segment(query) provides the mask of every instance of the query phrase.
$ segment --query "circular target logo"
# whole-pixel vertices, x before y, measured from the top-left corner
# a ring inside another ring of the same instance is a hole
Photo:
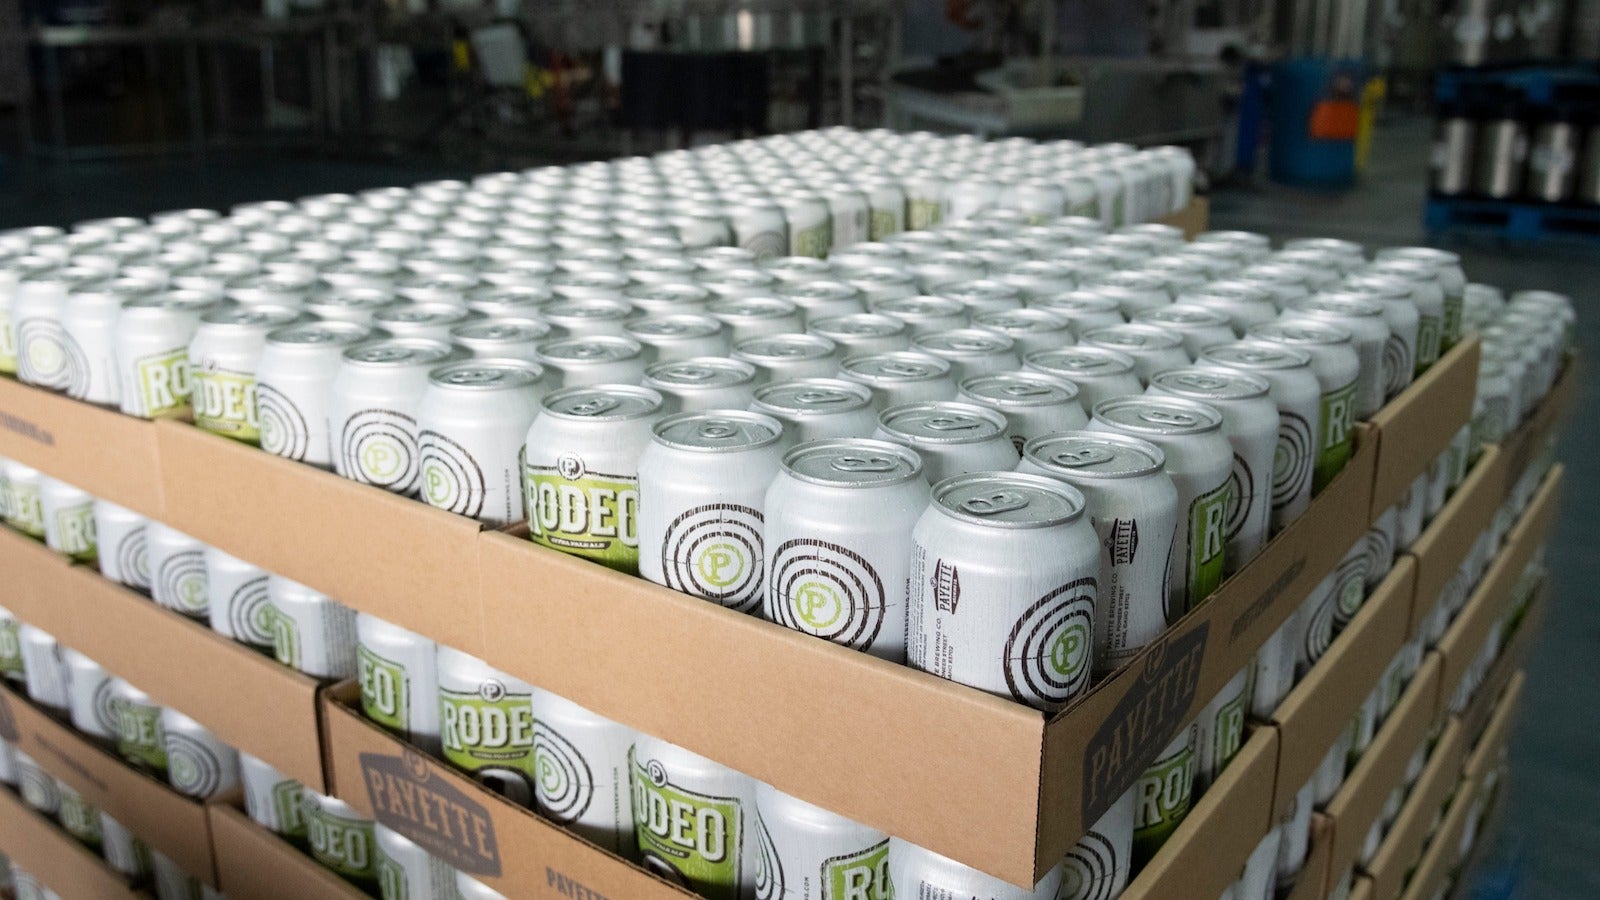
[[[1364,553],[1345,561],[1336,569],[1334,595],[1336,606],[1334,614],[1335,627],[1341,627],[1349,622],[1359,609],[1366,596],[1365,584],[1368,564]]]
[[[1394,543],[1391,533],[1381,528],[1368,529],[1363,538],[1363,553],[1366,560],[1367,572],[1372,573],[1385,571],[1394,561]]]
[[[1313,611],[1312,616],[1304,637],[1305,660],[1314,664],[1325,653],[1332,641],[1334,620],[1335,596],[1331,590],[1326,597],[1322,598]]]
[[[1392,334],[1384,346],[1382,365],[1387,394],[1392,395],[1398,393],[1407,386],[1414,367],[1412,355],[1404,340]]]
[[[435,431],[423,431],[419,438],[420,473],[419,488],[424,500],[434,507],[470,517],[477,517],[482,513],[486,492],[486,484],[482,468],[460,444]]]
[[[825,541],[796,539],[784,542],[773,555],[768,601],[779,624],[859,650],[866,650],[875,642],[883,625],[887,597],[884,585],[876,570],[864,557],[845,547]]]
[[[759,510],[736,504],[712,504],[689,509],[668,524],[663,538],[661,560],[668,587],[742,611],[752,611],[760,601],[763,576],[763,516]]]
[[[1063,703],[1086,688],[1089,682],[1093,627],[1092,618],[1096,581],[1091,577],[1077,580],[1053,590],[1033,604],[1014,624],[1005,646],[1005,674],[1007,685],[1014,698],[1030,705]]]
[[[93,699],[94,719],[105,734],[112,735],[117,734],[118,715],[112,680],[108,678],[99,682],[94,692]]]
[[[781,860],[769,831],[758,811],[756,819],[758,846],[758,853],[756,873],[756,900],[786,900],[785,880]]]
[[[1287,505],[1306,491],[1310,485],[1314,458],[1312,429],[1304,418],[1291,412],[1282,412],[1274,458],[1272,502],[1275,507]]]
[[[305,417],[298,408],[286,395],[269,385],[257,382],[257,395],[260,446],[264,450],[275,455],[299,461],[305,460],[310,444],[310,431]]]
[[[113,554],[122,583],[129,587],[149,592],[151,586],[146,535],[146,528],[140,527],[125,534],[114,549]]]
[[[82,350],[74,339],[55,321],[40,319],[29,319],[19,325],[17,342],[20,350],[18,357],[20,373],[24,379],[40,386],[64,392],[80,400],[88,394],[88,365]]]
[[[788,252],[788,242],[786,237],[783,233],[775,231],[762,231],[748,237],[740,244],[744,249],[748,250],[756,256],[758,260],[774,258],[784,255]]]
[[[1063,868],[1063,879],[1058,896],[1061,900],[1111,900],[1116,894],[1116,848],[1107,838],[1097,832],[1090,832],[1067,854]]]
[[[191,797],[206,798],[215,794],[223,785],[223,770],[222,763],[205,743],[181,733],[167,732],[165,736],[169,779],[174,788]]]
[[[397,493],[409,494],[415,485],[417,474],[417,447],[414,418],[390,410],[365,410],[352,415],[345,423],[339,441],[348,476],[359,482],[375,485]]]
[[[239,640],[253,645],[270,647],[272,643],[270,604],[266,576],[260,576],[247,581],[236,589],[229,599],[226,614],[232,634]]]
[[[1228,487],[1228,504],[1225,515],[1226,519],[1225,533],[1228,540],[1233,540],[1243,528],[1249,516],[1250,503],[1254,487],[1254,475],[1249,466],[1238,454],[1234,454]]]
[[[587,811],[593,796],[594,783],[592,771],[584,757],[571,742],[542,722],[535,722],[533,756],[535,787],[540,810],[549,817],[559,822],[568,824],[578,821]]]
[[[198,552],[185,552],[177,554],[162,561],[156,574],[155,583],[155,599],[164,606],[193,617],[206,617],[209,612],[209,603],[206,573],[202,554]]]

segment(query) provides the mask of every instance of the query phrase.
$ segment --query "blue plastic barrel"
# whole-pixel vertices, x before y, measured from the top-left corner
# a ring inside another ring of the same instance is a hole
[[[1271,123],[1270,172],[1274,181],[1292,185],[1322,188],[1344,188],[1353,185],[1356,173],[1355,150],[1364,73],[1360,61],[1317,58],[1297,58],[1273,64],[1269,109]]]

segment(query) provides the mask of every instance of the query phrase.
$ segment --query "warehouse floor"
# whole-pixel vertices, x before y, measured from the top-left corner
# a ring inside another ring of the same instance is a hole
[[[1588,507],[1587,499],[1600,499],[1600,453],[1589,457],[1578,448],[1600,445],[1600,396],[1591,391],[1583,398],[1565,439],[1569,492],[1550,556],[1556,588],[1544,635],[1532,661],[1522,727],[1514,742],[1511,804],[1495,856],[1485,873],[1520,880],[1520,896],[1534,898],[1600,898],[1600,766],[1600,607],[1588,592],[1600,582],[1600,554],[1584,551],[1585,534],[1600,530],[1600,505]],[[43,166],[28,174],[0,166],[0,228],[31,224],[65,224],[89,218],[193,206],[225,207],[238,202],[358,189],[460,175],[459,170],[230,155],[199,163],[188,160],[79,165],[69,171]],[[1420,217],[1429,141],[1428,123],[1414,120],[1385,125],[1377,136],[1371,165],[1358,189],[1335,197],[1272,187],[1228,186],[1212,194],[1213,226],[1261,231],[1279,237],[1324,235],[1348,238],[1370,245],[1422,243]],[[1538,287],[1571,293],[1580,308],[1580,344],[1599,348],[1600,256],[1593,247],[1511,248],[1491,239],[1454,240],[1443,244],[1463,252],[1469,277],[1511,290]],[[1485,900],[1510,896],[1483,883],[1479,895]]]

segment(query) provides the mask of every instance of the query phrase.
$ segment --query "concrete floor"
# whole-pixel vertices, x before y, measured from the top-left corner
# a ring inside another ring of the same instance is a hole
[[[1532,660],[1523,721],[1512,747],[1513,771],[1510,806],[1495,858],[1500,870],[1520,876],[1523,898],[1596,898],[1600,890],[1600,808],[1600,607],[1587,591],[1600,582],[1600,555],[1583,549],[1589,528],[1600,530],[1600,490],[1600,458],[1580,449],[1600,445],[1600,395],[1584,394],[1565,440],[1569,492],[1550,554],[1556,589],[1544,634]],[[367,188],[466,174],[422,165],[378,165],[229,154],[200,164],[189,160],[149,161],[120,165],[77,165],[69,172],[43,166],[28,175],[0,164],[0,228],[30,224],[62,224],[99,216],[148,213],[187,206],[225,207],[237,202]],[[1213,226],[1261,231],[1280,238],[1323,235],[1349,238],[1370,245],[1427,243],[1420,224],[1429,137],[1427,122],[1406,120],[1381,128],[1371,165],[1357,189],[1335,196],[1275,187],[1227,186],[1212,193]],[[1463,252],[1469,277],[1507,289],[1548,288],[1571,294],[1580,309],[1579,342],[1600,348],[1600,315],[1590,311],[1600,298],[1600,246],[1510,247],[1491,239],[1450,239],[1441,244]],[[1507,895],[1485,891],[1484,898]]]

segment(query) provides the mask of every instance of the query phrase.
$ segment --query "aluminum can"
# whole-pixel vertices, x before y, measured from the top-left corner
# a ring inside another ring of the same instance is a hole
[[[748,268],[726,267],[704,272],[697,277],[697,283],[714,294],[713,301],[717,299],[766,298],[772,297],[782,284],[777,277],[768,271],[753,267]]]
[[[533,688],[470,655],[439,645],[437,659],[440,737],[444,759],[478,780],[483,785],[519,805],[532,809],[537,775],[534,764],[535,731],[531,699]]]
[[[414,746],[436,756],[440,751],[438,682],[435,659],[437,650],[432,640],[365,613],[356,613],[356,670],[361,688],[362,710],[368,719],[395,733]]]
[[[111,688],[112,702],[117,722],[117,750],[124,760],[137,767],[164,776],[167,768],[167,762],[161,717],[162,707],[154,702],[149,696],[122,679],[114,677]]]
[[[761,296],[724,297],[707,304],[706,313],[728,325],[730,342],[735,345],[747,339],[776,334],[802,332],[802,317],[799,308],[792,302],[781,298]]]
[[[464,872],[458,871],[455,874],[455,888],[457,900],[509,900],[503,895]]]
[[[78,351],[77,360],[82,366],[82,373],[68,384],[67,393],[74,398],[97,404],[115,407],[120,406],[121,390],[116,357],[116,331],[123,304],[129,300],[154,294],[159,288],[153,282],[127,278],[116,278],[81,285],[69,296],[61,316],[61,326]]]
[[[491,319],[508,318],[524,319],[538,318],[541,309],[554,300],[554,293],[541,284],[512,283],[503,285],[493,284],[481,286],[470,291],[466,297],[466,304],[469,309]]]
[[[734,241],[738,247],[751,253],[759,260],[771,259],[788,253],[790,249],[789,223],[783,206],[773,200],[757,197],[744,197],[726,204],[724,208],[733,231]]]
[[[1398,507],[1391,506],[1378,516],[1363,537],[1363,551],[1366,556],[1366,588],[1369,593],[1376,588],[1392,568],[1397,552]]]
[[[799,256],[780,256],[762,262],[761,268],[775,276],[785,287],[792,285],[831,279],[835,274],[835,268],[831,262],[811,257]]]
[[[775,295],[794,304],[799,308],[806,323],[816,320],[862,313],[866,308],[866,300],[862,290],[854,285],[843,281],[821,279],[784,284],[777,289]]]
[[[153,597],[158,604],[188,616],[204,621],[209,618],[209,601],[203,543],[162,523],[152,520],[147,527],[146,539]]]
[[[1165,468],[1165,454],[1153,443],[1120,435],[1080,432],[1040,437],[1027,443],[1018,471],[1051,476],[1074,486],[1085,497],[1088,513],[1099,540],[1093,661],[1095,677],[1107,675],[1131,659],[1143,647],[1160,636],[1168,623],[1168,557],[1177,534],[1179,494]]]
[[[756,388],[750,410],[769,416],[782,423],[786,441],[795,444],[825,439],[869,437],[876,428],[877,414],[872,405],[872,392],[864,384],[835,378],[797,378]]]
[[[715,357],[696,357],[682,360],[657,363],[646,369],[643,386],[662,394],[667,410],[675,412],[694,412],[719,409],[742,409],[750,403],[758,376],[757,368],[744,360]]]
[[[1086,515],[1083,494],[1058,480],[1031,474],[987,472],[948,478],[934,485],[931,502],[914,529],[908,606],[907,655],[910,666],[1049,712],[1064,706],[1090,686],[1099,554],[1097,537]],[[1024,570],[1004,562],[1020,557],[1034,561]]]
[[[387,306],[374,312],[371,325],[398,339],[428,340],[438,342],[449,342],[451,329],[475,318],[475,314],[463,306],[445,303],[419,303],[413,302]]]
[[[1357,389],[1354,399],[1354,415],[1360,419],[1368,419],[1383,406],[1389,379],[1384,367],[1386,348],[1391,332],[1384,318],[1382,305],[1360,296],[1341,293],[1322,293],[1297,303],[1284,312],[1284,321],[1309,319],[1333,325],[1349,333],[1358,359]]]
[[[633,730],[545,690],[532,689],[533,733],[534,798],[540,814],[607,850],[629,859],[635,857],[636,843],[627,757],[637,735]]]
[[[192,291],[172,291],[165,293],[134,298],[125,302],[117,324],[115,346],[118,373],[121,384],[121,411],[144,419],[179,414],[189,406],[191,389],[188,348],[203,314],[218,302],[213,295]]]
[[[69,716],[73,726],[80,732],[103,741],[115,742],[117,725],[116,711],[112,702],[112,680],[98,663],[84,654],[67,647],[61,647],[61,658],[66,669],[69,689],[68,700]]]
[[[1022,366],[1013,340],[1004,334],[984,329],[970,328],[957,328],[943,331],[922,333],[912,339],[912,351],[942,358],[951,364],[954,376],[958,381],[965,378],[1014,371]]]
[[[947,361],[921,353],[907,351],[848,357],[840,364],[839,377],[866,385],[872,392],[875,406],[880,410],[908,403],[948,400],[956,395],[956,385],[952,366]]]
[[[588,338],[565,338],[546,341],[537,346],[537,362],[546,369],[546,377],[551,380],[551,387],[576,387],[600,384],[635,384],[644,376],[645,360],[643,347],[637,342],[627,338],[603,336]]]
[[[9,610],[0,606],[0,676],[15,685],[25,685],[25,663],[21,651],[20,639],[18,634],[20,623]]]
[[[911,330],[904,320],[896,317],[874,313],[859,313],[847,316],[816,319],[807,324],[807,333],[824,337],[834,342],[839,348],[842,356],[858,356],[907,350],[910,346]]]
[[[307,790],[307,836],[312,857],[323,866],[366,891],[374,892],[378,885],[378,854],[375,841],[373,820],[363,817],[351,806],[335,798]]]
[[[498,526],[524,519],[521,480],[523,440],[537,412],[542,394],[542,369],[535,363],[514,359],[490,359],[451,363],[432,370],[417,407],[420,497],[431,506]]]
[[[640,315],[628,301],[612,299],[589,298],[558,300],[544,305],[539,312],[540,318],[561,330],[567,337],[584,338],[604,336],[626,337],[625,326],[629,320]]]
[[[20,278],[11,308],[17,341],[18,381],[75,396],[87,392],[87,368],[81,349],[63,327],[62,318],[68,304],[69,295],[86,285],[102,279],[105,273],[73,268],[45,271]]]
[[[1202,603],[1221,582],[1225,571],[1227,510],[1231,499],[1232,449],[1222,431],[1223,417],[1217,410],[1205,404],[1185,399],[1147,396],[1108,401],[1095,405],[1089,430],[1118,433],[1146,440],[1160,447],[1165,455],[1165,468],[1178,490],[1179,526],[1170,557],[1168,618],[1173,620]]]
[[[1448,350],[1462,338],[1462,319],[1467,281],[1458,253],[1431,247],[1390,247],[1379,250],[1374,260],[1381,265],[1394,260],[1402,260],[1424,264],[1434,271],[1435,280],[1444,294],[1441,328],[1441,352]]]
[[[1355,402],[1360,365],[1349,332],[1333,324],[1310,321],[1279,321],[1252,327],[1247,337],[1301,350],[1310,356],[1312,372],[1316,375],[1321,392],[1317,425],[1312,485],[1312,496],[1318,493],[1341,471],[1353,452],[1354,438]]]
[[[1367,273],[1401,280],[1410,286],[1412,300],[1418,311],[1418,331],[1416,345],[1414,375],[1419,376],[1437,360],[1442,352],[1445,308],[1445,295],[1433,269],[1424,263],[1403,259],[1392,259],[1373,264],[1368,268]]]
[[[1002,414],[1007,422],[1007,433],[1019,453],[1027,441],[1065,431],[1081,429],[1087,425],[1087,417],[1078,401],[1079,390],[1075,384],[1056,377],[1034,372],[1006,372],[990,375],[979,375],[964,379],[959,385],[958,400],[989,408]]]
[[[270,331],[293,324],[301,315],[298,311],[285,307],[222,305],[207,311],[202,317],[189,347],[189,364],[192,387],[195,424],[202,429],[250,444],[258,444],[260,439],[256,373]]]
[[[417,488],[419,465],[417,412],[432,369],[466,358],[466,351],[435,341],[416,338],[390,338],[353,345],[344,350],[339,368],[331,384],[328,403],[330,431],[334,445],[334,470],[339,475],[361,483],[374,485],[402,495],[411,495]]]
[[[376,852],[376,879],[380,896],[389,900],[456,900],[455,883],[455,869],[414,842],[376,822],[373,829]]]
[[[639,734],[631,753],[629,769],[637,845],[643,867],[649,872],[711,900],[756,900],[758,875],[755,780],[662,740]],[[685,820],[693,823],[693,827],[682,827]]]
[[[728,325],[711,316],[688,313],[656,314],[631,321],[626,326],[627,337],[641,344],[649,362],[669,362],[699,357],[717,357],[726,355],[730,348]]]
[[[1119,270],[1094,280],[1093,284],[1097,295],[1115,300],[1121,313],[1130,319],[1170,304],[1173,299],[1165,281],[1159,276],[1139,271]]]
[[[1200,305],[1174,303],[1142,313],[1135,318],[1134,323],[1151,325],[1179,334],[1185,351],[1196,360],[1209,347],[1234,341],[1236,336],[1228,318],[1220,312]]]
[[[1325,652],[1332,641],[1334,633],[1333,621],[1336,603],[1334,591],[1335,579],[1331,572],[1313,588],[1295,613],[1296,655],[1295,669],[1297,678],[1302,678]]]
[[[862,266],[845,267],[841,264],[834,265],[839,278],[862,292],[862,299],[869,309],[876,302],[916,296],[920,293],[915,277],[897,261],[893,264],[880,263]]]
[[[14,750],[14,760],[17,777],[18,792],[26,805],[44,815],[52,818],[59,812],[60,806],[59,782],[47,772],[30,756],[20,750]]]
[[[1320,421],[1320,387],[1308,353],[1291,346],[1260,341],[1244,341],[1212,348],[1200,357],[1199,366],[1222,368],[1249,373],[1268,381],[1269,395],[1278,411],[1278,434],[1273,457],[1270,511],[1270,533],[1276,534],[1305,512],[1310,502],[1316,442]]]
[[[1054,900],[1058,897],[1063,875],[1061,866],[1053,867],[1031,889],[1018,887],[931,851],[892,836],[889,841],[888,860],[891,881],[895,888],[895,896],[922,898],[982,898],[986,900]]]
[[[873,177],[855,180],[856,187],[866,193],[871,209],[868,237],[871,241],[880,241],[905,229],[907,212],[907,194],[899,182],[891,177]]]
[[[709,412],[688,412],[668,417],[654,424],[652,441],[639,458],[639,573],[650,581],[744,612],[758,611],[766,557],[762,539],[765,496],[781,465],[784,447],[782,423],[765,415],[722,408]]]
[[[1201,306],[1223,314],[1235,332],[1242,334],[1254,325],[1273,320],[1278,316],[1278,307],[1272,302],[1272,293],[1259,285],[1237,280],[1208,282],[1197,289],[1183,291],[1176,298],[1176,304]]]
[[[310,588],[277,575],[270,575],[268,582],[274,655],[279,662],[314,678],[326,680],[343,680],[356,675],[356,652],[355,613],[346,606]]]
[[[163,745],[168,760],[167,777],[172,787],[186,796],[203,800],[216,797],[237,787],[240,781],[238,753],[195,720],[171,708],[164,708],[161,713]]]
[[[958,301],[936,296],[920,295],[872,302],[870,312],[898,319],[907,324],[913,339],[920,335],[966,327],[970,320],[966,307]]]
[[[99,814],[102,855],[110,867],[130,880],[138,881],[148,877],[152,865],[148,846],[102,809]]]
[[[597,299],[622,300],[624,292],[632,281],[622,271],[599,268],[589,268],[584,270],[558,272],[549,278],[549,286],[558,299],[573,300]]]
[[[827,257],[833,245],[833,220],[828,202],[821,195],[806,191],[793,191],[774,198],[783,210],[787,225],[789,244],[787,250],[788,255],[813,257],[821,259]]]
[[[1075,346],[1057,350],[1029,353],[1024,360],[1024,369],[1054,376],[1071,382],[1079,388],[1079,402],[1087,412],[1100,402],[1121,397],[1139,395],[1144,389],[1136,372],[1136,364],[1132,357],[1119,351],[1097,346]]]
[[[1281,835],[1276,865],[1275,889],[1280,896],[1289,891],[1304,869],[1309,849],[1311,817],[1313,810],[1313,784],[1309,781],[1295,793],[1293,803],[1277,827]]]
[[[303,310],[325,322],[336,321],[371,327],[376,312],[400,304],[387,288],[352,287],[339,289],[313,297],[306,302]]]
[[[1130,880],[1134,813],[1134,794],[1131,789],[1110,806],[1067,854],[1061,865],[1062,879],[1058,900],[1102,900],[1119,896]]]
[[[1007,435],[1006,416],[986,407],[952,401],[931,401],[889,407],[880,413],[875,439],[889,441],[911,448],[921,457],[929,484],[936,484],[951,476],[981,472],[1010,471],[1016,466],[1020,454]]]
[[[260,447],[270,453],[326,469],[333,461],[328,417],[329,396],[345,350],[366,338],[369,330],[366,326],[345,322],[324,321],[295,324],[268,333],[255,372],[257,413]]]
[[[1197,724],[1191,723],[1176,735],[1138,779],[1133,788],[1136,799],[1133,839],[1133,856],[1136,866],[1150,860],[1187,816],[1192,806],[1194,781],[1197,767],[1199,729]]]
[[[20,282],[25,278],[30,278],[55,270],[59,264],[56,260],[35,254],[28,254],[0,261],[0,372],[15,375],[18,370],[17,347],[17,331],[14,308]]]
[[[524,318],[503,318],[484,321],[469,321],[451,328],[449,337],[451,344],[465,349],[476,359],[513,359],[531,362],[537,360],[537,345],[551,336],[552,330],[550,325],[540,320]]]
[[[838,345],[828,338],[814,334],[783,334],[750,338],[739,342],[732,348],[732,358],[749,364],[755,368],[758,382],[763,383],[781,382],[799,378],[832,376],[837,370],[839,362]]]
[[[742,247],[708,247],[687,252],[687,256],[702,270],[709,273],[722,272],[731,269],[747,270],[757,268],[759,260],[753,252]]]
[[[1332,572],[1333,617],[1333,633],[1336,637],[1349,623],[1359,610],[1367,595],[1367,586],[1371,564],[1367,552],[1366,543],[1364,537],[1349,549]]]
[[[1216,696],[1203,708],[1196,721],[1196,757],[1194,790],[1198,793],[1210,786],[1238,753],[1245,739],[1245,728],[1251,705],[1251,667],[1246,665],[1220,689]]]
[[[1002,334],[1014,341],[1016,355],[1023,357],[1030,353],[1052,350],[1072,345],[1076,342],[1067,319],[1045,309],[1026,308],[983,313],[972,317],[972,327]]]
[[[1269,384],[1264,378],[1245,372],[1214,367],[1190,367],[1161,373],[1151,382],[1150,394],[1181,397],[1205,403],[1223,415],[1222,431],[1233,449],[1227,516],[1226,573],[1234,573],[1260,552],[1268,537],[1279,420],[1276,404],[1269,397]]]
[[[45,526],[45,540],[48,547],[57,553],[79,562],[95,563],[98,551],[93,508],[94,497],[67,483],[43,475],[40,485],[39,498]]]
[[[1068,264],[1047,258],[1027,261],[1011,267],[1003,272],[995,274],[994,279],[1000,283],[1018,289],[1025,305],[1040,298],[1071,292],[1080,286],[1076,270]]]
[[[929,489],[918,454],[894,443],[868,440],[815,441],[789,451],[765,499],[764,545],[768,556],[763,599],[763,618],[897,663],[904,659],[907,579],[912,547],[911,529],[927,506]],[[849,515],[849,502],[872,515]]]
[[[1347,280],[1341,287],[1343,292],[1354,293],[1380,304],[1385,322],[1390,332],[1385,346],[1383,371],[1386,377],[1386,398],[1392,399],[1412,383],[1416,370],[1417,340],[1421,316],[1413,299],[1410,285],[1400,279],[1369,274],[1356,276]]]
[[[266,763],[250,754],[241,752],[239,758],[244,807],[252,821],[273,833],[298,843],[306,839],[306,803],[305,790],[300,783],[283,775]]]
[[[268,596],[266,571],[229,555],[215,547],[206,547],[203,553],[206,589],[209,599],[209,619],[213,630],[233,640],[271,652],[273,645],[271,617],[272,609]]]
[[[1115,300],[1095,289],[1091,288],[1037,298],[1029,302],[1029,308],[1041,309],[1066,319],[1074,335],[1081,339],[1084,334],[1100,328],[1123,324],[1124,319]]]
[[[1088,346],[1097,346],[1118,351],[1132,358],[1135,371],[1142,383],[1147,384],[1155,374],[1165,370],[1189,365],[1193,361],[1184,347],[1182,336],[1165,328],[1139,324],[1125,324],[1093,330],[1082,335],[1082,342]]]
[[[984,261],[975,254],[956,250],[945,250],[932,252],[913,256],[907,267],[923,291],[929,294],[935,294],[946,285],[982,279],[988,274],[988,268]]]
[[[755,786],[756,830],[759,843],[757,896],[774,900],[805,900],[833,897],[888,898],[894,890],[889,880],[887,835],[757,782]]]
[[[544,546],[595,561],[626,573],[638,570],[638,460],[651,439],[653,422],[662,414],[663,395],[646,388],[606,385],[589,388],[568,388],[547,395],[527,434],[524,485],[531,540]]]
[[[906,228],[911,231],[933,228],[944,220],[948,204],[947,198],[950,190],[950,181],[938,173],[930,170],[921,170],[903,178],[902,183],[907,199]]]
[[[1254,660],[1254,673],[1250,708],[1252,716],[1270,720],[1279,706],[1288,695],[1295,684],[1298,630],[1298,612],[1292,612],[1259,649]]]
[[[1024,307],[1024,295],[1020,289],[1004,282],[992,279],[979,279],[970,281],[947,284],[940,287],[938,295],[961,302],[971,316],[1020,309]]]

